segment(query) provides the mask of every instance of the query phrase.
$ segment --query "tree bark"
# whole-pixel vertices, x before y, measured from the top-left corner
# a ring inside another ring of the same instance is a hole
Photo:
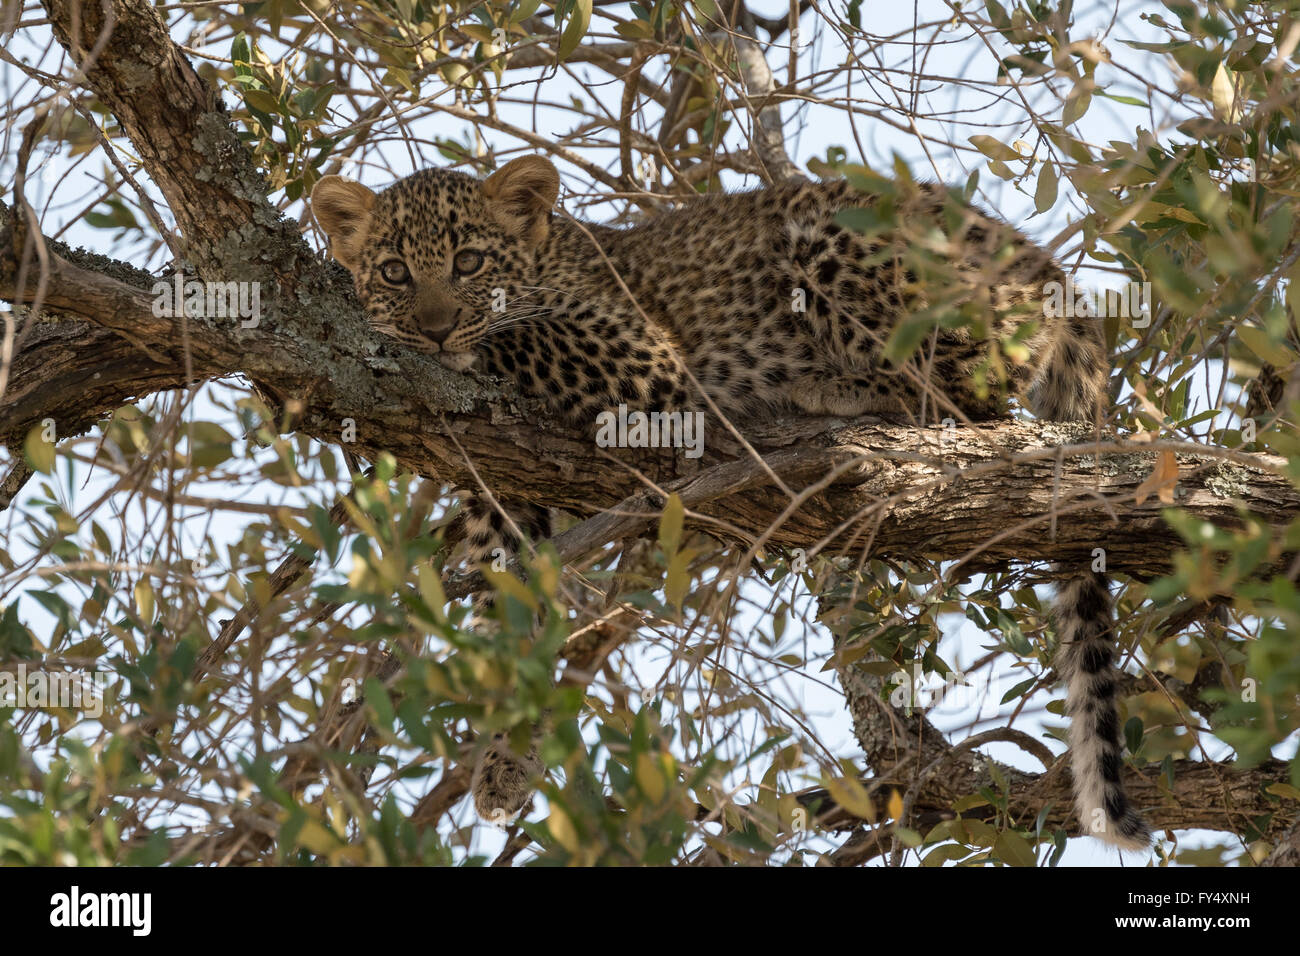
[[[79,433],[124,401],[197,379],[240,372],[258,381],[292,412],[298,430],[337,445],[350,420],[356,429],[355,453],[372,460],[385,451],[416,472],[472,489],[480,479],[497,495],[564,509],[586,518],[619,507],[567,537],[563,557],[573,561],[656,519],[662,495],[646,491],[640,475],[649,474],[663,490],[681,493],[696,526],[725,537],[814,552],[867,550],[876,555],[960,562],[969,574],[1018,562],[1092,562],[1094,549],[1105,549],[1106,569],[1144,576],[1164,573],[1181,540],[1163,520],[1158,498],[1136,499],[1161,450],[1177,451],[1180,470],[1176,504],[1190,514],[1229,528],[1241,524],[1241,508],[1279,531],[1300,512],[1300,495],[1286,478],[1282,458],[1169,441],[1143,442],[1097,434],[1082,425],[1006,420],[958,428],[916,427],[884,421],[784,418],[745,428],[746,437],[763,458],[729,456],[708,441],[734,449],[723,423],[706,421],[705,456],[700,462],[595,447],[590,438],[548,424],[544,412],[503,382],[448,372],[431,360],[368,332],[341,288],[330,293],[348,321],[314,341],[299,330],[282,335],[266,325],[244,330],[238,321],[156,318],[146,277],[119,263],[90,263],[53,242],[46,303],[86,318],[36,322],[12,368],[9,389],[0,399],[0,442],[19,448],[27,430],[52,417],[61,437]],[[35,279],[15,290],[14,229],[10,219],[0,233],[0,297],[23,302],[35,295]]]

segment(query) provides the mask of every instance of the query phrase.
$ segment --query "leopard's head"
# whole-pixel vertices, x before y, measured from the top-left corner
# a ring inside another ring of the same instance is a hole
[[[473,364],[475,347],[534,270],[535,253],[548,234],[560,181],[555,167],[541,156],[515,158],[483,181],[462,173],[437,168],[416,172],[378,193],[340,176],[324,176],[314,187],[310,201],[311,212],[329,239],[330,254],[353,274],[356,290],[369,321],[382,332],[414,348],[436,356],[446,366],[462,372]]]

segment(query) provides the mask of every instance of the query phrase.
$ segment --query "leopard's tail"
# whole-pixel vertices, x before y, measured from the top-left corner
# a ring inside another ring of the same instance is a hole
[[[1053,320],[1043,332],[1044,348],[1029,393],[1029,404],[1037,417],[1053,421],[1074,422],[1093,422],[1106,403],[1109,369],[1104,334],[1099,320],[1089,317],[1062,317]]]
[[[1125,849],[1142,849],[1150,844],[1150,831],[1129,800],[1120,778],[1122,747],[1118,712],[1112,601],[1108,582],[1103,574],[1079,570],[1059,585],[1053,608],[1059,644],[1056,667],[1067,686],[1067,712],[1070,721],[1069,742],[1076,812],[1085,832]],[[1095,421],[1106,400],[1109,368],[1100,322],[1090,317],[1060,317],[1045,331],[1051,340],[1031,392],[1031,404],[1038,417],[1058,421]]]
[[[1059,586],[1054,609],[1059,644],[1057,668],[1067,686],[1066,711],[1070,721],[1069,742],[1076,812],[1085,832],[1125,849],[1142,849],[1150,844],[1150,831],[1129,800],[1120,778],[1122,745],[1116,700],[1117,674],[1112,626],[1113,612],[1108,582],[1102,574],[1092,572],[1069,579]]]

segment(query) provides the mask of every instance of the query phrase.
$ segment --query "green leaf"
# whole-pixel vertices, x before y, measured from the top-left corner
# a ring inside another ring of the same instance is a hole
[[[138,224],[130,210],[120,199],[114,197],[106,200],[106,204],[109,208],[109,212],[93,211],[87,213],[84,218],[87,223],[96,228],[112,229],[117,228],[138,228]]]
[[[1073,124],[1083,117],[1090,106],[1092,97],[1091,80],[1085,78],[1078,82],[1067,97],[1063,112],[1063,125],[1067,127]]]
[[[1294,352],[1273,340],[1272,336],[1266,331],[1257,327],[1242,324],[1236,330],[1238,337],[1248,349],[1262,360],[1275,366],[1285,368],[1294,360]]]
[[[246,35],[241,32],[234,37],[231,48],[231,59],[235,67],[237,74],[245,75],[249,74],[250,50]]]
[[[577,48],[586,34],[591,18],[593,0],[575,0],[571,14],[561,37],[558,52],[559,59],[563,60]]]
[[[1102,91],[1097,91],[1097,94],[1113,101],[1128,105],[1136,106],[1146,108],[1148,103],[1138,98],[1130,96],[1112,94]]]
[[[1000,160],[989,160],[989,170],[999,178],[1005,181],[1009,181],[1014,178],[1015,174],[1006,163]]]
[[[1058,197],[1058,190],[1059,182],[1054,163],[1049,161],[1044,163],[1038,179],[1035,195],[1035,208],[1038,213],[1044,213],[1051,209]]]
[[[654,34],[653,28],[648,24],[640,20],[635,20],[616,24],[614,28],[616,33],[620,36],[630,40],[640,40],[651,39]]]
[[[990,21],[994,26],[1000,30],[1010,29],[1011,24],[1011,19],[1002,5],[996,0],[986,0],[986,9]]]
[[[883,358],[892,364],[899,365],[909,358],[931,333],[935,323],[930,315],[919,316],[910,316],[897,323],[887,342],[883,352]]]
[[[1124,728],[1124,734],[1126,746],[1131,754],[1136,754],[1142,745],[1144,733],[1144,726],[1141,718],[1134,716],[1127,721]]]
[[[366,705],[375,716],[375,721],[379,727],[390,732],[393,730],[394,712],[391,699],[386,688],[382,683],[372,676],[365,679],[363,686]]]
[[[946,843],[937,847],[926,855],[921,862],[922,867],[933,867],[940,866],[944,863],[958,860],[967,856],[970,852],[969,848],[957,843]]]
[[[1006,692],[1000,702],[1000,704],[1004,704],[1014,699],[1019,697],[1037,682],[1037,678],[1030,678],[1017,684]]]
[[[720,22],[721,18],[718,8],[714,0],[692,0],[692,5],[696,7],[700,14],[709,20]],[[852,11],[852,2],[849,9]]]
[[[862,30],[862,0],[849,0],[849,21],[853,26],[855,30]]]
[[[994,137],[982,134],[969,137],[969,142],[973,145],[982,153],[991,159],[1006,162],[1024,159],[1018,152]]]
[[[231,457],[233,438],[224,428],[213,422],[194,422],[190,427],[190,465],[196,468],[210,468],[223,463]]]
[[[251,107],[269,114],[277,114],[281,112],[280,100],[265,90],[253,89],[245,89],[243,94],[245,101]]]
[[[1033,849],[1025,838],[1015,831],[1004,831],[998,835],[993,845],[993,850],[1003,862],[1013,866],[1032,867],[1037,866],[1037,859]]]
[[[540,5],[541,0],[519,0],[518,4],[514,7],[509,17],[509,22],[513,24],[521,22],[534,14]]]

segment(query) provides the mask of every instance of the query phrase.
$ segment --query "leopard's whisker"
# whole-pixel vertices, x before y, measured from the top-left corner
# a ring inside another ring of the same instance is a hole
[[[486,335],[506,329],[530,324],[537,325],[543,324],[540,317],[532,317],[530,318],[523,318],[495,324],[490,326],[485,330],[484,335]]]
[[[536,310],[509,315],[495,321],[489,323],[489,328],[499,328],[522,321],[541,318],[551,314],[552,310],[545,309]]]
[[[549,307],[535,305],[531,305],[493,314],[499,318],[507,318],[519,315],[545,313],[550,313],[556,311]]]

